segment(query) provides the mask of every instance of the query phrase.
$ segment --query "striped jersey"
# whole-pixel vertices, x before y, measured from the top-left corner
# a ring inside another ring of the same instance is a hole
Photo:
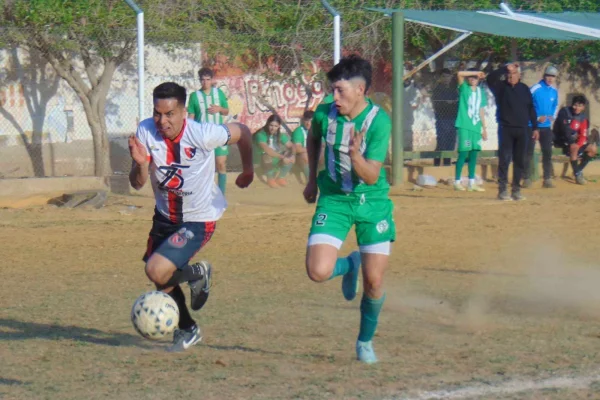
[[[219,124],[223,124],[223,116],[219,113],[212,114],[208,113],[209,106],[216,105],[226,108],[228,108],[227,98],[221,89],[213,87],[208,95],[202,89],[192,93],[190,96],[188,104],[188,114],[194,114],[194,120],[198,122],[207,122]]]
[[[308,131],[305,127],[301,125],[293,131],[292,136],[292,143],[299,144],[301,144],[302,147],[306,147],[306,143],[308,132]]]
[[[184,120],[184,125],[179,135],[172,140],[163,137],[156,128],[153,119],[149,118],[138,125],[136,136],[146,147],[150,164],[150,178],[158,212],[175,224],[186,222],[206,222],[219,220],[228,205],[222,193],[214,183],[215,163],[214,149],[228,143],[230,134],[226,126],[208,123],[198,123],[189,119]]]
[[[312,125],[312,134],[320,136],[325,142],[325,168],[319,175],[319,189],[322,194],[338,194],[359,193],[375,191],[387,192],[389,188],[384,168],[382,167],[378,181],[372,185],[366,184],[353,172],[349,149],[352,127],[357,134],[365,128],[366,132],[360,151],[366,159],[384,163],[387,154],[391,132],[391,121],[387,114],[378,106],[367,98],[367,107],[355,118],[350,120],[338,113],[335,103],[319,105],[315,112]]]

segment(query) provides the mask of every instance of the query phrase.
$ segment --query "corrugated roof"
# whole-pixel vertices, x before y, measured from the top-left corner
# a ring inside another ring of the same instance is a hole
[[[464,31],[516,38],[564,41],[599,40],[595,37],[528,23],[472,11],[465,11],[443,10],[438,11],[428,10],[401,10],[377,8],[367,8],[368,10],[380,12],[391,15],[394,11],[402,11],[406,20],[433,26],[460,31]],[[530,15],[542,18],[548,18],[558,21],[596,28],[600,26],[600,15],[591,13],[563,13],[559,14],[545,13],[521,15]]]

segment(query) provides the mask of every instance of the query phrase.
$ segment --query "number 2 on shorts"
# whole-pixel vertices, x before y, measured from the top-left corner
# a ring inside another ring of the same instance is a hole
[[[327,218],[327,214],[326,214],[321,213],[317,215],[317,219],[315,223],[315,225],[320,226],[324,226]]]

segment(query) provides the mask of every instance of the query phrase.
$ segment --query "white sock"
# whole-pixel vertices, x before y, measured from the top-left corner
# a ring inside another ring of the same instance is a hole
[[[458,185],[460,185],[461,184],[461,180],[455,180],[455,184]]]
[[[475,179],[471,179],[470,177],[469,181],[469,185],[471,186],[475,185]]]

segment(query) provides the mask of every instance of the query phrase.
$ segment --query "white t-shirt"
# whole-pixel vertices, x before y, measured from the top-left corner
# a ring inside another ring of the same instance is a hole
[[[138,125],[136,136],[146,147],[150,163],[150,179],[155,197],[157,211],[174,223],[191,222],[209,222],[218,220],[225,211],[227,204],[223,194],[214,182],[215,164],[214,149],[229,143],[230,134],[226,126],[203,122],[196,122],[187,118],[178,137],[173,140],[164,138],[156,129],[153,119],[149,118]]]

